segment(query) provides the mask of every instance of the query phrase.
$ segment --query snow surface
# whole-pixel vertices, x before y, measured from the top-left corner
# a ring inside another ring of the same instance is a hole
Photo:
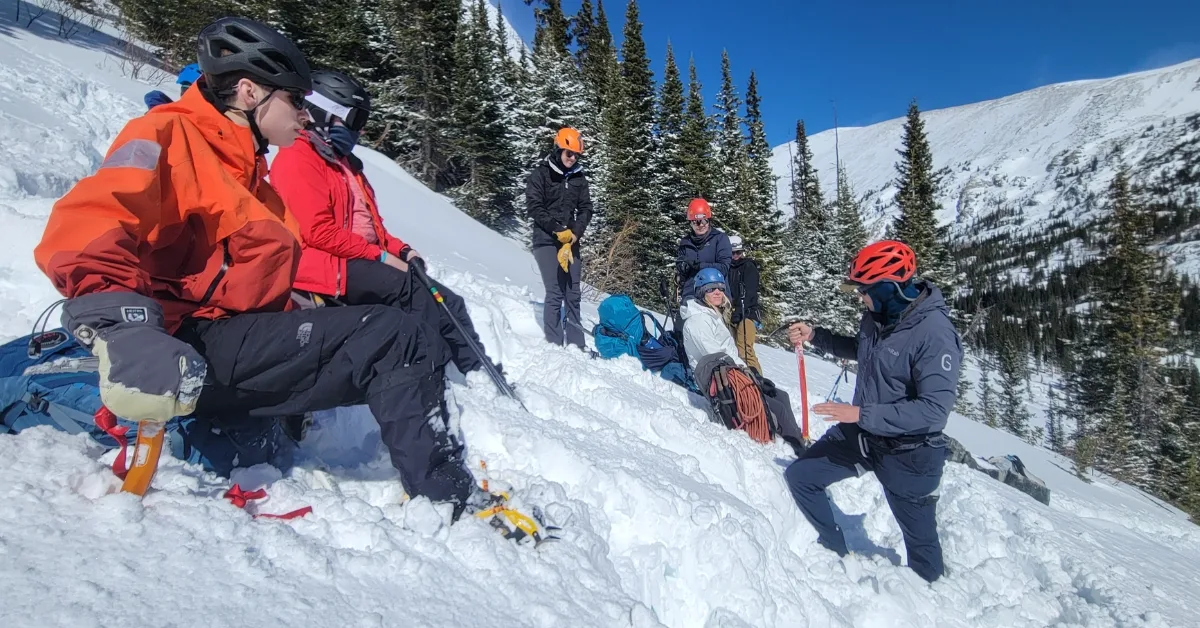
[[[939,196],[941,223],[954,223],[956,236],[974,241],[1001,232],[1041,234],[1050,219],[1064,218],[1076,225],[1095,218],[1096,203],[1087,203],[1089,193],[1102,198],[1120,163],[1129,164],[1138,180],[1147,180],[1180,166],[1171,150],[1200,136],[1185,118],[1200,114],[1200,63],[1199,59],[1164,68],[1105,79],[1077,81],[1046,86],[994,100],[922,113],[936,168],[950,169]],[[903,137],[904,112],[896,112],[901,117],[865,127],[840,128],[808,137],[825,196],[832,199],[836,192],[836,153],[840,156],[856,194],[864,197],[864,223],[878,236],[897,212],[894,204],[897,153]],[[790,157],[795,151],[794,141],[773,148],[772,167],[777,176],[780,207],[789,207]],[[1200,242],[1191,241],[1164,247],[1178,269],[1200,276]],[[973,230],[972,219],[986,216],[1001,206],[1020,213],[993,230]],[[1180,198],[1190,190],[1176,189],[1173,193]]]
[[[1134,489],[1102,480],[1088,485],[1074,478],[1067,461],[954,415],[948,431],[979,456],[1015,453],[1054,491],[1050,508],[961,465],[947,465],[938,517],[950,575],[929,586],[904,567],[901,535],[873,476],[848,480],[831,489],[853,554],[844,560],[821,548],[789,497],[781,475],[792,456],[782,443],[765,447],[708,422],[681,389],[642,371],[632,358],[594,362],[578,351],[546,346],[540,338],[540,282],[531,256],[511,241],[487,230],[375,152],[359,149],[389,225],[430,259],[432,273],[465,297],[489,353],[502,361],[531,412],[500,396],[482,376],[454,377],[450,390],[455,421],[464,433],[473,465],[485,460],[491,481],[508,483],[565,527],[565,541],[536,550],[505,541],[481,522],[470,520],[446,527],[427,500],[402,501],[402,492],[364,407],[323,413],[286,476],[265,465],[236,474],[244,489],[266,487],[271,497],[249,509],[273,514],[311,504],[313,514],[290,522],[256,519],[219,498],[229,483],[167,457],[144,501],[119,492],[106,454],[85,438],[42,428],[0,437],[0,626],[525,626],[1188,626],[1200,614],[1200,528]],[[58,297],[32,263],[32,251],[55,196],[92,168],[124,120],[141,112],[140,94],[150,87],[122,76],[91,38],[67,44],[0,20],[0,115],[11,139],[0,148],[0,166],[17,181],[47,181],[47,186],[0,186],[0,309],[0,336],[27,334],[35,316]],[[794,355],[760,346],[765,372],[800,404]],[[809,357],[811,400],[823,399],[839,372],[833,364]],[[585,304],[585,317],[595,320],[595,304]]]

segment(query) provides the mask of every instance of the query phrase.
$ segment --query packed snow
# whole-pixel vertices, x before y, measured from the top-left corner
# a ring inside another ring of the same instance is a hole
[[[949,574],[930,586],[902,565],[905,548],[877,481],[871,475],[841,483],[831,490],[853,554],[843,560],[821,548],[787,492],[781,473],[793,456],[783,443],[764,446],[709,422],[684,391],[642,370],[632,358],[598,362],[575,350],[549,347],[540,338],[541,289],[534,263],[522,245],[488,231],[378,154],[359,148],[390,227],[430,259],[431,273],[465,297],[488,351],[503,363],[530,412],[498,394],[483,375],[453,376],[449,394],[455,424],[466,435],[472,467],[495,483],[511,484],[521,499],[541,505],[564,528],[563,541],[536,549],[506,541],[477,519],[447,527],[428,500],[406,501],[365,407],[321,413],[292,470],[285,473],[263,465],[234,474],[243,489],[266,488],[271,497],[239,511],[220,496],[231,483],[167,457],[144,501],[122,492],[107,466],[113,457],[86,439],[43,427],[0,440],[0,626],[514,626],[1188,626],[1200,615],[1200,530],[1178,512],[1120,483],[1076,480],[1067,461],[955,415],[948,431],[979,456],[1015,453],[1054,490],[1050,507],[961,465],[947,465],[938,514]],[[12,25],[6,6],[0,19],[0,117],[9,134],[0,149],[5,185],[0,186],[0,332],[5,340],[28,333],[37,315],[58,297],[32,263],[32,251],[55,196],[94,167],[124,121],[141,112],[140,94],[153,87],[124,77],[116,64],[106,64],[103,34],[66,42]],[[760,346],[765,373],[800,403],[794,355]],[[824,400],[839,373],[838,366],[809,356],[810,401]],[[314,513],[289,522],[251,518],[253,512],[280,513],[307,505]],[[585,304],[585,318],[596,320],[595,304]]]

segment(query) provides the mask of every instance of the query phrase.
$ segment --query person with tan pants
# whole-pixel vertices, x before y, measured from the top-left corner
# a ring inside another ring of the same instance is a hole
[[[762,368],[754,350],[757,329],[761,319],[761,313],[759,305],[759,272],[757,264],[752,258],[746,257],[743,239],[737,235],[731,235],[732,261],[729,274],[730,299],[733,306],[730,322],[739,356],[761,376]]]

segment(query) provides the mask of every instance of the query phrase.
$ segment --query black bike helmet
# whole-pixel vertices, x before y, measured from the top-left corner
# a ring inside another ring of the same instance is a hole
[[[312,73],[313,90],[306,98],[309,110],[317,126],[324,127],[329,124],[328,115],[338,116],[348,128],[360,132],[365,125],[371,111],[371,98],[368,92],[356,81],[344,73],[327,70],[319,70]]]
[[[237,17],[226,17],[213,22],[201,31],[198,38],[198,64],[204,75],[213,76],[236,72],[245,72],[265,86],[298,90],[308,94],[312,89],[312,81],[308,64],[304,56],[292,42],[270,27],[249,19]]]

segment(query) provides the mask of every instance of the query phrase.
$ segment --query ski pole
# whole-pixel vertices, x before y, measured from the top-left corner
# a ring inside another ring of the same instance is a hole
[[[844,362],[841,371],[825,401],[828,402],[835,398],[841,382],[848,372],[848,362]]]
[[[528,411],[513,389],[499,373],[489,359],[486,354],[466,330],[461,323],[449,308],[436,286],[428,277],[422,267],[416,263],[410,263],[415,276],[424,284],[435,299],[443,308],[459,333],[463,336],[469,347],[481,361],[485,370],[502,394],[515,400],[523,410]]]
[[[805,353],[803,347],[803,341],[794,344],[798,362],[799,383],[800,387],[802,414],[802,437],[805,443],[810,442],[809,433],[809,408],[807,390],[807,383],[805,361]]]

